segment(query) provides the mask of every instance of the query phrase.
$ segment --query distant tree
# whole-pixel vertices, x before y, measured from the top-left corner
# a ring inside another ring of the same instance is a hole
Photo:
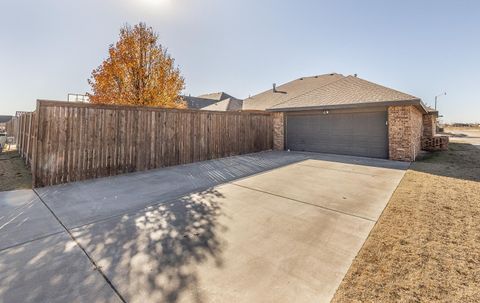
[[[92,94],[88,94],[92,103],[109,104],[120,104],[154,106],[170,108],[182,108],[186,106],[179,95],[184,87],[184,80],[178,68],[174,66],[174,60],[167,52],[158,41],[158,36],[151,27],[147,27],[145,23],[139,23],[133,27],[126,25],[121,28],[118,43],[110,45],[108,58],[97,68],[93,71],[91,77],[88,81],[92,89]]]

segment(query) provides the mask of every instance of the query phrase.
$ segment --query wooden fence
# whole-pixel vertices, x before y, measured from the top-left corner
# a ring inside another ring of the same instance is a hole
[[[11,137],[11,136],[16,137],[18,136],[18,119],[17,117],[13,117],[10,121],[6,122],[6,131],[7,135]]]
[[[17,150],[22,157],[25,161],[27,165],[30,165],[32,160],[34,146],[36,142],[36,115],[35,111],[30,113],[25,113],[18,117],[15,117],[7,123],[6,129],[8,136],[14,136],[16,144]]]
[[[17,137],[19,133],[19,129],[18,124],[19,126],[19,120],[17,116],[14,116],[10,121],[6,122],[6,130],[7,136],[17,138]]]
[[[150,169],[272,149],[273,145],[273,120],[271,114],[258,112],[223,112],[180,110],[124,106],[99,105],[38,100],[36,113],[21,115],[19,122],[19,149],[22,156],[31,164],[34,187],[38,187]]]

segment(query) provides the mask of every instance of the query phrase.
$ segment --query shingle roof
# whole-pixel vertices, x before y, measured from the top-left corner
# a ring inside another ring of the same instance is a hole
[[[223,100],[202,108],[202,110],[221,111],[235,111],[242,110],[242,105],[243,101],[238,99],[233,98],[229,98],[224,100]]]
[[[186,102],[187,106],[187,108],[192,109],[200,109],[211,105],[223,100],[225,100],[229,98],[235,99],[235,98],[224,92],[219,92],[217,93],[213,93],[201,95],[196,97],[190,96],[181,96],[184,101]]]
[[[187,108],[192,109],[200,109],[204,107],[208,106],[217,102],[219,101],[215,100],[189,96],[182,96],[182,98],[185,102],[187,106]]]
[[[404,101],[421,102],[420,98],[404,93],[361,79],[355,76],[347,76],[323,86],[286,100],[271,107],[270,110],[283,110],[299,108],[305,109],[323,107],[343,105],[353,105],[362,104],[381,103],[399,101]]]
[[[224,100],[228,98],[233,98],[232,96],[224,92],[218,92],[214,93],[204,94],[197,97],[199,98],[215,100],[219,101]]]
[[[355,76],[345,76],[335,73],[305,77],[278,86],[275,91],[271,89],[241,101],[223,92],[207,94],[196,97],[184,97],[189,108],[220,111],[237,110],[270,110],[274,111],[291,110],[305,110],[319,108],[360,106],[368,105],[383,106],[390,102],[401,102],[417,105],[427,110],[419,98],[414,96],[361,79]]]
[[[271,89],[251,97],[244,100],[243,107],[244,110],[266,110],[266,109],[308,92],[312,90],[317,89],[343,78],[345,77],[340,74],[333,73],[316,76],[304,77],[287,83],[277,87],[275,92]]]

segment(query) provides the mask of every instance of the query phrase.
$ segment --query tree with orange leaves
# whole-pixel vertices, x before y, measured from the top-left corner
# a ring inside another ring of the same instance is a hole
[[[100,104],[113,104],[132,105],[153,106],[169,108],[182,108],[186,107],[179,94],[184,87],[184,80],[178,68],[174,66],[174,60],[158,42],[158,36],[151,27],[147,27],[145,23],[139,23],[133,27],[126,25],[121,28],[118,43],[109,47],[109,57],[97,68],[93,70],[92,75],[88,82],[91,86],[93,94],[89,94],[90,102]]]

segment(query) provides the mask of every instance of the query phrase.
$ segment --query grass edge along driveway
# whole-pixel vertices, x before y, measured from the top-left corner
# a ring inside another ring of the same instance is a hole
[[[393,195],[388,205],[360,251],[338,289],[332,302],[480,302],[480,150],[469,144],[452,143],[449,151],[435,153],[417,162],[413,163]]]

